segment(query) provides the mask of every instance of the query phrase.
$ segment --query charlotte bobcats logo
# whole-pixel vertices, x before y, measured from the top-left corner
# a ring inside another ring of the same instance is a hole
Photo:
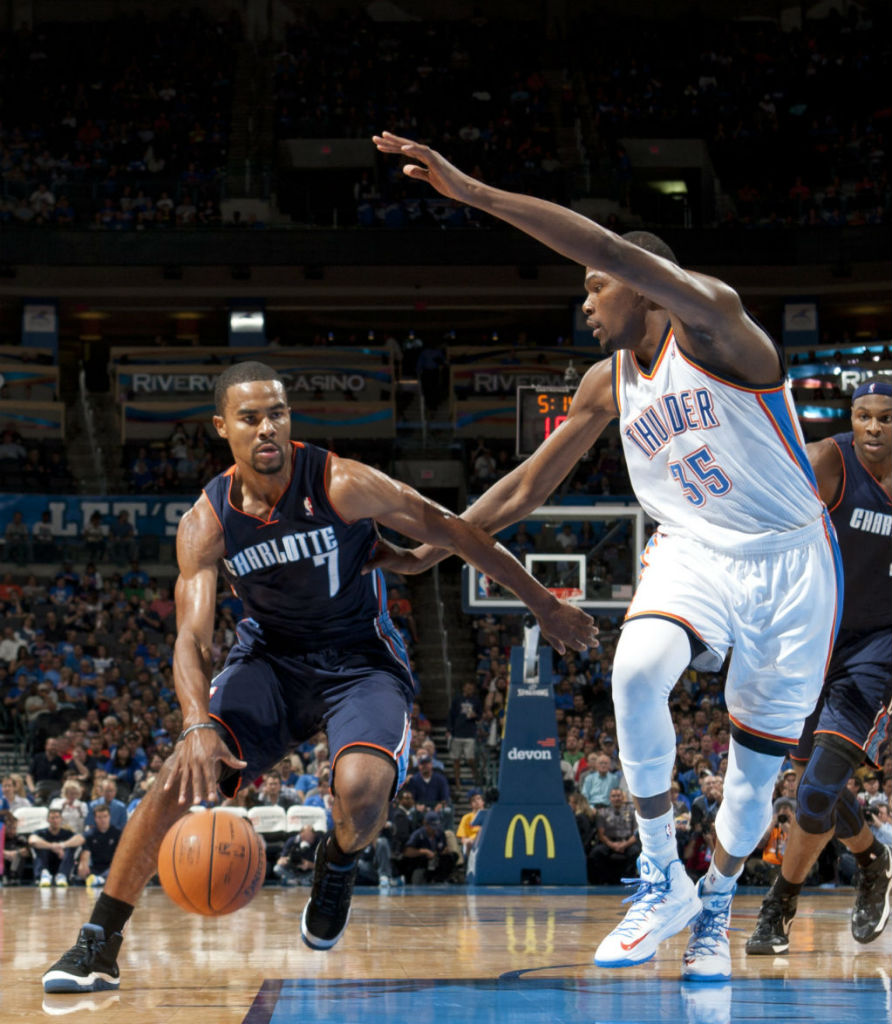
[[[314,510],[313,505],[309,497],[305,497],[303,503],[304,508],[308,515],[313,516],[314,514]]]

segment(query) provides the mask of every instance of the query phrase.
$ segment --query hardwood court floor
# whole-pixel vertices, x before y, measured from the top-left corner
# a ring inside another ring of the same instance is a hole
[[[54,1015],[95,1024],[411,1024],[531,1024],[537,1022],[728,1024],[733,1021],[772,1020],[873,1024],[892,1021],[892,927],[872,946],[858,947],[848,929],[851,891],[804,895],[793,931],[793,952],[783,958],[746,958],[742,946],[753,925],[761,895],[740,893],[736,901],[733,985],[683,986],[677,981],[686,932],[667,942],[650,963],[620,971],[599,970],[590,963],[597,941],[621,916],[620,896],[586,889],[445,888],[357,891],[349,929],[335,950],[326,954],[306,950],[299,938],[299,915],[308,890],[263,889],[250,906],[229,917],[210,919],[183,913],[157,888],[147,890],[127,930],[120,959],[122,982],[120,992],[87,996],[44,996],[39,982],[42,971],[74,941],[95,897],[84,889],[8,888],[0,892],[0,1023],[38,1022]]]

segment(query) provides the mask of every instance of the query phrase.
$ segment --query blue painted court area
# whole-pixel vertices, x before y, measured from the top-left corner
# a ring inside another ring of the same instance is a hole
[[[692,985],[666,979],[600,979],[545,977],[535,972],[514,972],[499,979],[401,980],[327,980],[291,979],[266,981],[245,1020],[245,1024],[469,1024],[710,1024],[765,1021],[878,1024],[892,1020],[892,991],[888,977],[831,981],[764,979],[740,979],[725,985]]]

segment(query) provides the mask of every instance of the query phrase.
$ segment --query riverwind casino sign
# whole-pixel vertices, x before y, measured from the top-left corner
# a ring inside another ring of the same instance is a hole
[[[316,352],[305,359],[301,353],[291,363],[276,359],[275,368],[283,380],[293,409],[294,434],[299,437],[391,437],[395,435],[394,379],[391,365],[361,353],[328,352],[321,360]],[[214,413],[214,390],[217,378],[225,367],[203,363],[194,365],[119,365],[116,370],[116,392],[122,411],[122,440],[157,437],[166,434],[176,422],[208,422]]]

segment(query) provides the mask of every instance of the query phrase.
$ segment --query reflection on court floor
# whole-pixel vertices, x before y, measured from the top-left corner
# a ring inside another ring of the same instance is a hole
[[[801,979],[738,979],[723,985],[686,984],[666,979],[581,978],[543,977],[541,971],[511,972],[499,979],[435,980],[327,980],[293,979],[266,981],[243,1024],[417,1024],[622,1024],[725,1024],[769,1020],[831,1024],[878,1024],[892,1020],[892,990],[887,972],[880,970],[877,977],[858,980],[820,981]],[[556,965],[548,971],[566,967],[577,970],[581,965]]]

